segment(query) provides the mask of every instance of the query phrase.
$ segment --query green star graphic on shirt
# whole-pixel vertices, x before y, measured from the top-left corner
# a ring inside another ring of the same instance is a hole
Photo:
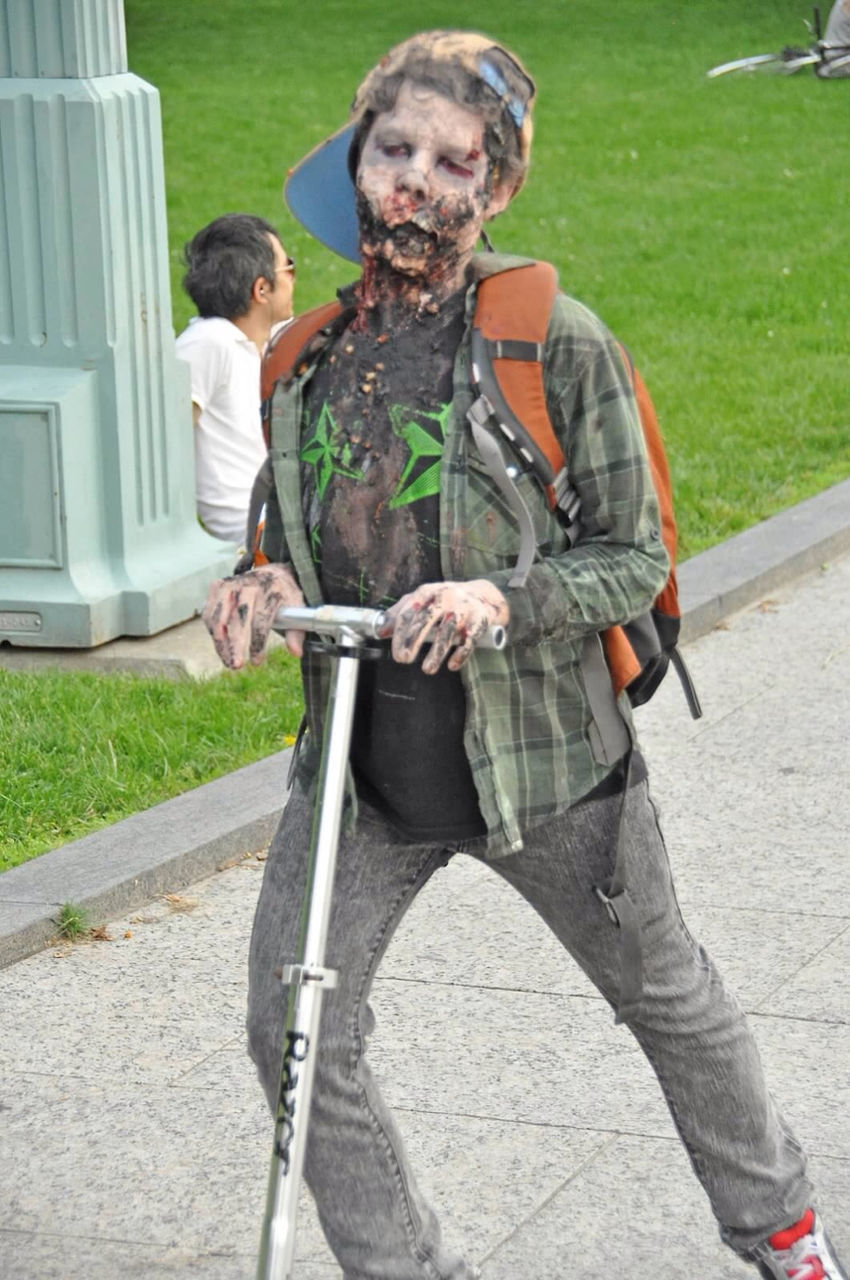
[[[437,412],[418,412],[402,405],[391,406],[389,412],[393,433],[405,442],[409,451],[409,457],[400,477],[396,490],[388,504],[391,510],[439,493],[440,477],[440,463],[451,404],[446,404]],[[436,423],[440,433],[438,439],[421,423],[422,419]]]
[[[340,449],[340,431],[327,402],[322,407],[312,435],[302,446],[300,456],[302,461],[311,464],[314,468],[318,497],[322,499],[328,484],[333,475],[341,475],[351,479],[362,479],[363,472],[350,466],[350,443],[346,440]]]

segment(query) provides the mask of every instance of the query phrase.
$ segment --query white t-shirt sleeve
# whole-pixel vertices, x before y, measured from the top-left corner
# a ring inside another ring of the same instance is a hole
[[[176,355],[190,366],[191,399],[203,412],[214,402],[231,377],[232,356],[229,348],[205,335],[204,340],[197,340],[190,327],[176,339]]]

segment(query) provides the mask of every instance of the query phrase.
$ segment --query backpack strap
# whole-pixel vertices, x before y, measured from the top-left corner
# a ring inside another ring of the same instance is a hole
[[[643,982],[642,940],[640,919],[626,883],[625,828],[625,808],[630,788],[634,748],[630,746],[620,765],[622,772],[622,784],[615,850],[615,867],[610,881],[593,886],[596,896],[605,907],[611,922],[618,928],[620,936],[620,987],[615,1017],[615,1023],[620,1024],[631,1014],[635,1014],[640,1005]]]
[[[261,419],[266,448],[270,447],[272,398],[278,381],[291,379],[311,339],[341,313],[342,305],[337,301],[323,305],[301,315],[280,329],[266,347],[261,364]],[[270,457],[268,453],[254,480],[250,497],[246,538],[246,549],[235,566],[234,573],[240,574],[268,562],[259,545],[263,509],[274,484],[274,475]]]
[[[343,306],[337,299],[304,313],[280,330],[266,348],[261,367],[261,411],[264,436],[268,448],[270,437],[271,403],[277,381],[291,379],[296,372],[311,339],[341,314]]]
[[[534,262],[486,277],[478,285],[471,341],[471,375],[477,397],[467,414],[476,447],[517,522],[520,536],[520,549],[509,586],[523,586],[538,550],[533,518],[516,484],[517,466],[532,472],[540,483],[550,509],[558,510],[571,546],[578,539],[578,497],[567,479],[566,460],[548,414],[543,373],[543,352],[550,314],[557,290],[557,275],[550,263]],[[493,435],[494,425],[508,441],[517,465],[508,465]]]
[[[509,583],[509,587],[520,587],[524,585],[536,554],[537,540],[533,518],[523,497],[515,482],[516,469],[508,466],[490,427],[492,417],[491,408],[482,394],[466,413],[477,449],[488,470],[490,477],[496,485],[517,522],[520,534],[520,550]]]
[[[549,320],[558,286],[555,268],[547,262],[536,262],[483,278],[478,287],[471,342],[472,378],[479,395],[477,418],[492,417],[526,467],[534,472],[544,491],[551,510],[559,509],[566,523],[575,523],[578,500],[567,479],[566,460],[548,414],[543,374],[543,353]]]

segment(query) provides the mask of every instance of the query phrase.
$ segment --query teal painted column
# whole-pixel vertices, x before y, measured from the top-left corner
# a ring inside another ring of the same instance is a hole
[[[117,636],[152,634],[198,613],[211,578],[230,569],[234,558],[225,545],[207,536],[195,521],[192,426],[187,371],[175,358],[170,299],[159,98],[156,89],[128,72],[122,0],[0,0],[0,642],[47,647],[93,647]]]

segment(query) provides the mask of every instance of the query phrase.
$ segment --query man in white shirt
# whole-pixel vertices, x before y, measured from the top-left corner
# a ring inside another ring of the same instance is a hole
[[[187,271],[182,284],[200,313],[176,339],[176,354],[190,365],[195,444],[197,512],[206,531],[233,544],[244,542],[251,486],[266,454],[260,419],[260,357],[274,327],[291,318],[295,264],[286,253],[273,226],[258,216],[239,213],[223,215],[199,231],[183,249]]]

